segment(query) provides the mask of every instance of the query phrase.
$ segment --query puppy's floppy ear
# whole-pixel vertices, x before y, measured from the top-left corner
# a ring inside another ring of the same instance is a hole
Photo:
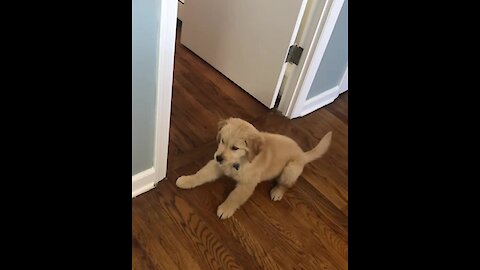
[[[262,136],[258,133],[254,133],[247,137],[247,139],[245,140],[247,148],[247,158],[249,162],[252,162],[255,156],[259,154],[262,150],[264,142],[264,140]]]
[[[223,119],[219,121],[218,124],[218,131],[219,131],[228,123],[228,119]]]
[[[223,119],[218,122],[218,129],[217,136],[216,138],[218,142],[220,139],[221,134],[221,130],[226,124],[227,126],[228,120],[229,119]]]

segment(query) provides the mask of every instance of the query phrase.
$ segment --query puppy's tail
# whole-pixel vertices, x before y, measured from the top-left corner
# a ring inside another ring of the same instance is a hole
[[[306,163],[310,162],[323,156],[327,151],[328,150],[331,143],[332,133],[332,131],[330,131],[321,139],[317,146],[312,149],[312,150],[305,152]]]

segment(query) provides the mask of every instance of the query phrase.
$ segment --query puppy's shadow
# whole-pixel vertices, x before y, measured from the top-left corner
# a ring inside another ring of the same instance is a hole
[[[217,181],[221,183],[222,190],[221,195],[222,193],[223,198],[227,198],[228,196],[235,187],[236,185],[236,181],[228,177],[224,176],[217,180]]]
[[[276,185],[277,181],[275,178],[274,180],[270,181],[265,181],[258,184],[255,191],[253,196],[268,196],[269,199],[270,197],[270,190]]]
[[[276,184],[276,179],[272,180],[274,181],[266,181],[259,183],[256,187],[254,192],[252,196],[265,196],[266,193],[269,197],[270,191]],[[221,193],[223,197],[223,198],[227,198],[230,193],[232,192],[236,185],[236,181],[228,177],[222,177],[217,180],[217,181],[221,183],[222,192]]]

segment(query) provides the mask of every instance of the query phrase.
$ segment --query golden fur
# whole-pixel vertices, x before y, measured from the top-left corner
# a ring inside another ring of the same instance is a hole
[[[205,183],[213,181],[224,175],[228,176],[237,181],[237,185],[227,198],[217,209],[217,216],[223,219],[231,217],[238,208],[252,195],[256,185],[260,182],[277,178],[277,185],[270,191],[272,201],[277,201],[281,199],[288,188],[292,187],[302,172],[306,164],[322,156],[329,148],[333,132],[328,132],[321,140],[317,146],[310,151],[304,152],[292,138],[281,135],[258,131],[253,125],[239,118],[230,118],[219,122],[219,129],[217,137],[219,144],[213,159],[194,175],[182,176],[177,179],[176,183],[178,187],[186,189],[195,187]]]

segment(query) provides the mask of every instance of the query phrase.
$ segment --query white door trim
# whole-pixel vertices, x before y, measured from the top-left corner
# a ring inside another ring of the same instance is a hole
[[[339,88],[339,92],[342,93],[348,90],[348,64],[347,62],[347,67],[343,76],[341,80]]]
[[[177,14],[178,4],[177,0],[162,0],[158,16],[159,20],[158,47],[157,71],[156,108],[155,133],[154,166],[147,170],[132,176],[132,198],[155,187],[156,183],[162,180],[166,177],[168,149],[170,119],[171,107],[171,99],[173,84],[173,73]]]
[[[290,100],[286,101],[281,105],[288,103],[288,106],[280,106],[279,108],[283,114],[289,118],[293,118],[303,116],[303,112],[308,111],[305,106],[308,105],[310,111],[312,107],[312,101],[307,104],[307,95],[310,89],[321,61],[325,52],[332,33],[344,2],[344,0],[331,0],[332,2],[327,15],[324,26],[320,27],[322,19],[319,20],[315,35],[315,37],[318,36],[318,41],[311,60],[307,65],[306,75],[302,81],[297,82]],[[319,98],[315,99],[315,104],[323,104],[325,105],[331,102],[332,90],[334,89],[338,92],[340,88],[339,87],[335,87],[329,90],[329,94],[321,95],[329,98],[320,102]],[[329,100],[331,100],[330,102],[324,103]]]
[[[177,0],[161,0],[161,8],[158,47],[158,58],[157,67],[158,73],[157,77],[156,120],[155,151],[154,162],[157,182],[166,177],[167,161],[169,134],[171,106],[171,98],[173,87],[173,77],[174,59],[178,4]]]

